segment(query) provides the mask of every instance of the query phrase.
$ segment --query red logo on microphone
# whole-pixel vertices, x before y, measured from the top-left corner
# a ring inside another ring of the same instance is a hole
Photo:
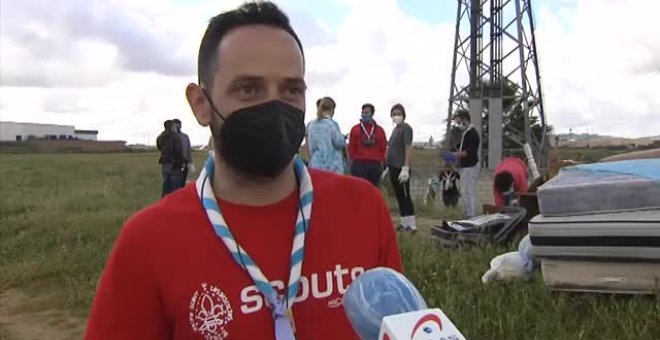
[[[428,333],[432,332],[432,329],[428,327],[421,327],[427,322],[432,322],[438,325],[439,328],[442,332],[442,323],[440,317],[434,314],[429,313],[425,315],[420,318],[419,319],[413,328],[411,336],[411,338],[413,338],[417,332],[417,331],[421,329],[423,331]]]

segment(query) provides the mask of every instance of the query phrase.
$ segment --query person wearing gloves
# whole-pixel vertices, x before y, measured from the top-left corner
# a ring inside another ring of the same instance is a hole
[[[413,132],[412,127],[405,122],[406,115],[404,107],[400,104],[395,104],[391,110],[391,117],[395,125],[389,140],[389,145],[386,160],[387,169],[395,194],[399,208],[401,219],[398,230],[410,231],[414,233],[417,230],[412,199],[410,193],[410,168],[412,148]]]

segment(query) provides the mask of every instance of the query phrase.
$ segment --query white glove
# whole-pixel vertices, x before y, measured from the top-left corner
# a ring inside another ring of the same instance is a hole
[[[194,173],[193,174],[197,172],[196,168],[194,164],[195,163],[188,163],[188,169],[190,173]]]
[[[387,176],[389,172],[389,168],[387,166],[383,172],[382,171],[381,177],[381,181],[385,179]]]
[[[408,166],[404,166],[401,170],[401,171],[398,177],[399,182],[402,183],[408,182],[409,178],[409,168]]]

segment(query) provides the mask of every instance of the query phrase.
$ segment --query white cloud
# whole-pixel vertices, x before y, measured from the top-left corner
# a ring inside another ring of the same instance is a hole
[[[393,104],[400,102],[406,107],[408,120],[415,128],[415,140],[427,140],[433,134],[436,139],[444,132],[443,122],[447,114],[447,101],[453,44],[453,23],[436,26],[426,24],[402,12],[393,0],[367,0],[353,2],[350,12],[336,32],[337,40],[334,44],[307,49],[310,89],[308,93],[308,112],[314,112],[314,102],[319,96],[330,95],[338,102],[335,118],[345,132],[359,120],[361,104],[369,102],[376,106],[376,119],[389,131],[392,127],[388,113]]]
[[[194,143],[206,143],[209,131],[197,126],[185,100],[184,90],[187,83],[195,80],[194,68],[199,41],[210,16],[240,4],[242,0],[204,1],[191,4],[181,1],[175,4],[157,0],[116,0],[99,7],[97,2],[74,0],[63,1],[56,11],[45,11],[36,0],[28,0],[3,7],[0,19],[0,119],[71,124],[88,129],[99,129],[101,138],[153,143],[164,119],[179,117]],[[389,108],[398,101],[405,106],[417,140],[442,137],[447,110],[454,32],[454,22],[430,25],[402,12],[394,0],[332,0],[350,8],[349,14],[336,26],[330,26],[321,18],[305,17],[305,8],[290,8],[292,19],[306,46],[308,78],[308,119],[314,116],[314,101],[324,95],[334,96],[338,104],[336,117],[345,133],[358,120],[361,103],[370,102],[377,106],[376,119],[390,131]],[[557,130],[591,131],[624,136],[654,135],[660,130],[660,120],[651,120],[660,113],[660,97],[655,94],[660,86],[660,40],[655,36],[654,17],[660,4],[653,0],[622,1],[604,0],[579,0],[576,7],[569,0],[559,9],[543,0],[536,7],[538,48],[540,53],[547,117]],[[87,26],[66,21],[76,15],[86,18]],[[124,24],[107,26],[110,19]]]
[[[544,76],[546,110],[550,122],[559,131],[566,131],[571,128],[578,132],[596,132],[609,135],[628,136],[657,135],[660,130],[660,121],[656,118],[660,113],[660,103],[656,95],[660,82],[660,40],[655,34],[655,16],[660,8],[660,3],[651,0],[618,1],[614,0],[580,0],[576,6],[552,13],[547,6],[542,6],[536,16],[542,23],[537,32],[542,71]]]

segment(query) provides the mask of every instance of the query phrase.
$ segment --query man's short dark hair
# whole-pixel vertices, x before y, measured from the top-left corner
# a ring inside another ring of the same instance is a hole
[[[174,119],[172,120],[174,124],[181,125],[181,121],[178,119]]]
[[[164,121],[164,127],[166,130],[170,130],[174,123],[174,121],[172,120],[168,120]]]
[[[370,110],[372,114],[375,113],[375,109],[374,105],[373,105],[369,103],[365,103],[367,104],[363,104],[361,109],[364,111],[366,109],[370,109]]]
[[[456,118],[460,118],[469,121],[467,122],[471,122],[471,117],[468,111],[464,110],[461,110],[457,112],[454,117]]]
[[[318,109],[320,105],[323,98],[319,98],[316,102],[316,105],[317,109]]]
[[[198,80],[200,84],[207,88],[212,87],[213,75],[215,73],[217,57],[218,47],[224,36],[234,29],[245,26],[258,25],[265,25],[280,28],[287,32],[293,37],[300,48],[303,58],[304,64],[304,53],[302,45],[297,35],[291,26],[288,16],[276,5],[269,1],[253,1],[248,2],[233,10],[222,13],[214,17],[210,20],[201,42],[198,57]]]
[[[503,171],[495,175],[494,181],[494,185],[496,190],[501,193],[508,191],[512,186],[514,181],[513,177],[511,173],[507,171]]]

